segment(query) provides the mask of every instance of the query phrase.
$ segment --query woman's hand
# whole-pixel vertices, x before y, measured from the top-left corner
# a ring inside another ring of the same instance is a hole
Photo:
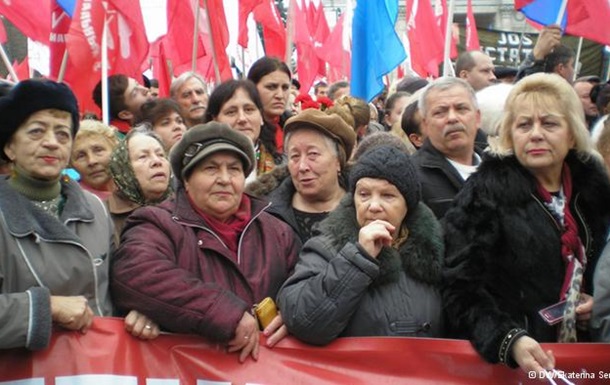
[[[258,360],[259,348],[259,337],[258,322],[252,315],[245,311],[244,314],[239,322],[235,331],[235,336],[228,344],[228,351],[231,352],[241,351],[239,357],[239,362],[243,363],[250,354],[254,360]]]
[[[276,345],[278,342],[289,334],[287,328],[284,324],[280,313],[278,311],[278,314],[263,331],[263,333],[267,338],[266,342],[266,346],[270,348]]]
[[[514,359],[522,370],[526,373],[533,371],[538,374],[544,371],[554,369],[555,363],[555,359],[551,350],[544,352],[542,348],[538,342],[532,338],[527,336],[522,336],[515,341],[512,347],[512,354]]]
[[[87,299],[83,296],[51,296],[50,299],[51,312],[53,322],[64,328],[71,330],[77,330],[84,334],[89,330],[93,322],[94,313],[88,305]]]
[[[146,316],[138,312],[132,309],[124,319],[125,330],[133,336],[144,340],[155,339],[160,334],[160,330],[159,326]]]
[[[367,252],[372,258],[377,258],[383,246],[387,246],[391,245],[393,238],[392,234],[394,233],[395,227],[387,221],[381,220],[376,220],[370,223],[369,223],[360,229],[358,242]]]

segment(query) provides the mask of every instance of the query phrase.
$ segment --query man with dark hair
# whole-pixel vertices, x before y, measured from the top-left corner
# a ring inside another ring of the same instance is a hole
[[[494,65],[490,56],[480,51],[467,51],[460,54],[456,62],[456,76],[463,79],[471,85],[475,92],[480,90],[492,84],[497,80],[494,71]]]
[[[346,81],[339,81],[332,84],[331,84],[328,90],[328,97],[333,101],[345,95],[349,95],[350,91],[350,87],[348,82]]]
[[[561,30],[559,26],[555,25],[551,25],[543,28],[531,53],[526,58],[519,68],[517,79],[539,72],[554,73],[560,75],[570,83],[574,81],[575,67],[575,52],[570,48],[561,44]]]
[[[150,79],[150,86],[149,88],[151,96],[153,99],[157,99],[159,96],[159,84],[158,80],[153,78],[154,79]]]
[[[592,101],[591,92],[594,86],[598,85],[601,81],[598,76],[585,76],[577,78],[574,82],[573,87],[580,99],[585,113],[587,124],[590,130],[599,116],[599,112],[596,104]]]
[[[110,124],[116,127],[121,134],[127,134],[134,125],[139,122],[141,115],[140,107],[146,102],[152,99],[150,95],[149,90],[141,85],[134,79],[121,74],[116,74],[107,77],[108,91],[108,115],[110,119]],[[102,84],[100,80],[93,91],[93,100],[100,109],[102,108]]]
[[[319,81],[314,87],[314,93],[316,100],[319,100],[319,98],[328,96],[328,84],[323,81]]]

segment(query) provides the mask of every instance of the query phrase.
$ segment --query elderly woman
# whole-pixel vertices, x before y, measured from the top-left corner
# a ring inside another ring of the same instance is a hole
[[[168,198],[171,193],[170,174],[170,165],[161,140],[158,136],[141,127],[137,127],[131,131],[117,147],[113,153],[109,165],[109,169],[115,184],[116,189],[106,202],[109,211],[114,223],[116,244],[120,244],[120,236],[128,216],[137,208],[153,204],[157,204]]]
[[[88,119],[81,122],[79,130],[76,135],[72,146],[71,165],[80,175],[80,186],[84,189],[94,194],[104,201],[112,194],[115,185],[109,172],[108,167],[113,150],[117,146],[118,141],[115,130],[99,121]]]
[[[252,198],[243,193],[245,178],[255,165],[254,150],[250,139],[225,124],[210,122],[191,128],[172,151],[170,157],[174,174],[180,177],[181,182],[174,199],[157,206],[145,207],[134,212],[127,221],[113,267],[112,286],[115,301],[122,309],[134,308],[149,316],[164,328],[172,332],[193,333],[226,345],[230,352],[240,351],[239,359],[242,363],[248,356],[258,359],[259,337],[257,322],[250,312],[253,306],[267,297],[273,297],[292,270],[301,244],[288,225],[267,213],[268,203]],[[272,346],[287,333],[280,314],[264,330],[268,346]]]
[[[41,349],[48,346],[53,325],[84,333],[92,326],[94,316],[112,316],[112,306],[108,290],[108,276],[113,247],[112,224],[100,199],[79,187],[77,183],[60,174],[69,161],[73,138],[79,128],[79,113],[76,99],[68,86],[50,81],[27,80],[18,84],[8,95],[0,99],[0,134],[1,156],[14,164],[11,176],[0,180],[0,283],[0,349],[22,347],[30,349]],[[158,329],[137,312],[129,312],[124,325],[134,335],[149,339],[158,335]]]
[[[382,146],[373,148],[361,156],[350,172],[350,191],[335,210],[320,225],[320,235],[312,238],[304,245],[294,273],[285,283],[277,296],[288,331],[305,342],[322,346],[341,336],[402,336],[439,337],[442,331],[440,289],[443,253],[444,249],[440,225],[431,210],[421,203],[421,189],[417,174],[406,153],[397,147]]]
[[[330,114],[314,109],[307,109],[288,120],[285,127],[285,153],[288,159],[289,178],[285,174],[285,169],[277,169],[261,178],[248,188],[256,195],[262,195],[272,202],[270,212],[290,224],[303,242],[311,237],[314,225],[324,219],[339,203],[345,193],[346,186],[344,173],[346,162],[350,157],[356,141],[356,133],[338,114]]]
[[[141,109],[142,117],[142,122],[148,122],[151,126],[152,131],[158,135],[162,142],[166,152],[169,152],[172,147],[181,139],[186,130],[186,126],[183,118],[181,114],[181,108],[179,104],[172,99],[167,99],[163,98],[153,100],[142,105]]]
[[[283,157],[277,150],[274,137],[271,130],[261,129],[265,126],[263,105],[255,85],[247,80],[229,80],[216,87],[210,96],[205,117],[206,122],[214,120],[226,124],[250,138],[254,145],[256,157],[256,164],[251,174],[247,176],[246,183],[255,180],[257,176],[269,172],[277,165],[282,163]]]
[[[250,68],[247,78],[254,83],[259,93],[262,102],[264,115],[265,120],[271,123],[270,130],[275,138],[275,142],[279,151],[283,150],[284,133],[282,129],[284,125],[284,120],[286,108],[290,94],[291,80],[291,72],[287,65],[279,59],[265,56],[256,61]]]
[[[483,358],[492,363],[498,362],[538,373],[554,367],[554,358],[551,351],[543,351],[538,342],[564,342],[587,341],[589,321],[593,303],[591,295],[594,270],[608,230],[610,183],[601,162],[594,156],[585,122],[582,105],[571,85],[559,76],[541,73],[526,77],[515,85],[507,100],[503,122],[489,154],[458,195],[454,206],[445,216],[446,265],[444,275],[446,285],[443,292],[446,310],[453,329],[461,336],[468,338]]]

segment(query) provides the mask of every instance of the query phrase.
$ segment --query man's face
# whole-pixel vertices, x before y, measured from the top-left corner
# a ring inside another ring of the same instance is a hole
[[[150,93],[152,98],[157,99],[159,96],[159,89],[156,87],[150,87]]]
[[[141,106],[148,101],[153,100],[147,87],[140,85],[134,78],[129,78],[127,88],[124,93],[124,99],[127,110],[119,113],[119,117],[124,120],[129,120],[133,122],[139,118],[141,114]]]
[[[480,113],[473,101],[468,90],[461,86],[457,85],[444,90],[436,89],[431,90],[426,98],[426,111],[422,121],[423,131],[430,140],[432,145],[446,156],[453,159],[458,159],[474,152],[474,142],[480,119]]]
[[[558,64],[556,68],[556,72],[565,79],[571,84],[573,83],[575,70],[575,60],[574,58],[570,58],[569,62],[565,64]]]
[[[318,99],[322,97],[327,97],[328,95],[328,87],[326,86],[319,86],[316,91],[315,95],[316,99]]]
[[[494,83],[496,79],[494,72],[494,66],[491,58],[487,55],[478,52],[474,54],[475,64],[471,71],[462,71],[464,74],[459,75],[470,84],[476,92]]]
[[[203,119],[208,101],[208,96],[203,85],[200,80],[195,77],[190,77],[178,90],[175,96],[176,100],[180,106],[188,128],[198,123],[203,123]]]
[[[590,117],[597,116],[599,113],[597,107],[592,101],[590,95],[591,90],[594,84],[584,81],[573,84],[573,86],[580,99],[584,109],[586,116],[592,116]]]

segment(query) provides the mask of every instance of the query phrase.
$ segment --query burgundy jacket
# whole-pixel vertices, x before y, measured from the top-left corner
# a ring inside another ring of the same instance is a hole
[[[240,236],[237,257],[227,249],[218,236],[212,232],[201,217],[192,209],[184,190],[180,188],[175,198],[155,207],[151,206],[138,209],[128,219],[121,238],[121,244],[114,257],[111,277],[111,288],[115,304],[122,310],[134,309],[146,315],[168,331],[201,335],[213,341],[227,342],[234,337],[235,330],[244,312],[249,311],[253,305],[268,296],[274,298],[283,282],[289,277],[297,260],[301,244],[291,227],[265,211],[270,206],[265,202],[251,197],[252,218]]]

